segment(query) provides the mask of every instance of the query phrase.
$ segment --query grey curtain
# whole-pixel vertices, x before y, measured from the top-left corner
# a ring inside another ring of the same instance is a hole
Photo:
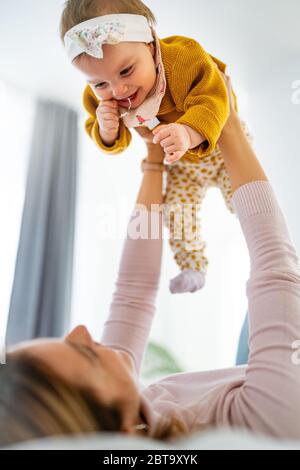
[[[15,270],[15,275],[12,289],[6,337],[6,344],[11,345],[17,342],[38,337],[55,337],[63,335],[69,323],[71,297],[75,216],[77,160],[78,148],[77,114],[63,105],[39,100],[37,104],[30,155],[25,198]]]

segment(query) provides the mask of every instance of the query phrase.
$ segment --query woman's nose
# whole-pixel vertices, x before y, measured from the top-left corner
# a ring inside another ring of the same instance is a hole
[[[87,328],[83,325],[80,325],[76,327],[66,336],[66,340],[78,342],[80,342],[88,345],[93,343],[93,340]]]

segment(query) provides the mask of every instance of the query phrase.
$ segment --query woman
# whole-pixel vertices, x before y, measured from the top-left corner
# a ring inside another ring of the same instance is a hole
[[[294,342],[300,338],[300,283],[298,259],[287,229],[286,223],[267,178],[243,133],[238,117],[231,104],[231,114],[219,142],[231,180],[234,193],[233,200],[247,243],[251,260],[251,271],[247,286],[249,304],[250,354],[248,366],[236,367],[224,370],[174,374],[140,391],[138,381],[142,360],[155,310],[155,299],[159,280],[162,250],[162,236],[155,239],[126,240],[122,257],[116,290],[100,344],[94,342],[86,328],[80,325],[62,340],[37,340],[18,345],[8,352],[7,365],[1,368],[0,381],[0,445],[50,435],[102,431],[113,431],[144,435],[159,439],[169,438],[214,426],[241,427],[283,438],[300,438],[300,367],[294,359]],[[149,151],[147,161],[155,165],[146,166],[136,204],[145,206],[144,212],[150,220],[151,204],[162,204],[162,149],[151,144],[149,135],[145,135]],[[156,211],[151,223],[162,226],[161,213]],[[230,91],[230,80],[226,80]]]

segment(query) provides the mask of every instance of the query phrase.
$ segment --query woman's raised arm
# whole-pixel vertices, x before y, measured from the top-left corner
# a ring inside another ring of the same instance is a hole
[[[284,217],[274,192],[243,131],[236,113],[233,109],[219,142],[234,190],[233,201],[246,241],[250,258],[250,276],[246,286],[247,290],[249,317],[249,360],[243,385],[235,390],[233,394],[228,393],[228,400],[220,397],[225,406],[220,408],[220,421],[224,424],[232,424],[249,428],[257,432],[264,432],[279,437],[300,438],[300,370],[295,347],[300,337],[300,279],[299,260]]]
[[[226,82],[229,95],[231,112],[228,120],[223,130],[218,143],[224,158],[225,164],[230,177],[233,191],[234,191],[244,184],[254,181],[267,181],[267,178],[249,142],[246,137],[241,125],[240,120],[234,106],[233,97],[231,91],[231,85],[230,78],[222,74]]]
[[[137,200],[137,205],[144,205],[148,210],[151,209],[151,205],[158,204],[162,204],[163,200],[163,171],[145,171],[143,175],[142,181],[138,195]],[[152,143],[153,137],[153,133],[146,128],[139,129],[139,134],[143,137],[146,143],[148,151],[146,161],[150,163],[163,163],[164,157],[165,155],[162,147]]]
[[[105,324],[101,341],[103,345],[124,351],[130,354],[134,362],[136,371],[139,376],[144,353],[146,348],[151,327],[154,316],[156,296],[159,284],[162,253],[162,213],[156,209],[163,201],[162,171],[156,171],[144,170],[134,212],[128,226],[128,233],[124,245],[116,286],[116,290],[113,296],[108,319]],[[154,145],[149,143],[147,161],[162,163],[164,156],[163,150]],[[137,221],[148,224],[147,236],[143,238],[134,238],[133,234]],[[153,209],[153,215],[151,205],[155,205]]]

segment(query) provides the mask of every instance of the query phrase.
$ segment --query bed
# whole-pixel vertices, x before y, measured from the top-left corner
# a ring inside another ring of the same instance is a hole
[[[12,446],[5,449],[28,450],[154,450],[209,450],[300,450],[300,441],[286,440],[280,440],[260,435],[256,435],[248,431],[236,429],[219,429],[203,433],[197,433],[187,438],[178,439],[171,444],[166,443],[142,437],[125,436],[120,434],[101,433],[89,435],[85,437],[62,437],[46,438]]]

